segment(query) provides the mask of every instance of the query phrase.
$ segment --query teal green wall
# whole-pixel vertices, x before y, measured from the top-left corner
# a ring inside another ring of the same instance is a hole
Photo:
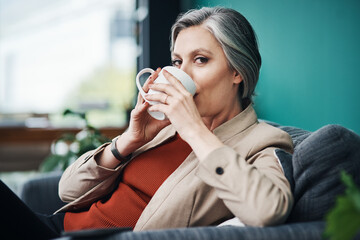
[[[315,130],[326,124],[340,124],[360,134],[360,60],[360,1],[354,0],[341,1],[337,0],[262,0],[203,1],[199,0],[192,3],[193,7],[218,5],[233,8],[239,11],[250,21],[258,36],[263,63],[256,93],[255,104],[259,117],[283,124],[296,126],[311,130]]]

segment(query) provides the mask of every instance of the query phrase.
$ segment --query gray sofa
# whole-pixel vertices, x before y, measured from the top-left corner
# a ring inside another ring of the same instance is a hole
[[[283,126],[272,123],[271,124],[289,133],[293,140],[295,147],[293,155],[280,150],[276,152],[284,170],[285,174],[291,185],[295,200],[295,204],[289,217],[285,223],[279,226],[263,227],[237,227],[233,226],[213,227],[215,226],[145,231],[141,232],[123,231],[116,232],[114,229],[96,234],[92,231],[84,233],[87,237],[81,239],[115,239],[119,240],[126,239],[156,239],[165,240],[170,239],[174,240],[179,239],[263,239],[323,239],[323,234],[325,227],[325,216],[329,209],[334,206],[336,196],[344,192],[344,186],[340,180],[340,171],[344,170],[352,176],[359,187],[360,183],[360,137],[352,131],[338,125],[327,125],[314,132],[309,132],[298,128]],[[58,183],[61,174],[51,174],[51,175],[31,180],[24,185],[21,197],[30,208],[37,212],[50,214],[63,205],[57,195]],[[355,238],[360,240],[360,231]],[[70,237],[63,237],[63,239],[70,239]]]

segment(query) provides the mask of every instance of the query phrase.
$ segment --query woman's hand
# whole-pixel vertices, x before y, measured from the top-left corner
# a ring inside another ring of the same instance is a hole
[[[126,156],[130,154],[140,147],[153,139],[159,132],[163,128],[170,124],[169,120],[160,121],[150,116],[147,110],[149,108],[149,104],[143,98],[139,92],[138,96],[137,103],[134,109],[132,110],[128,129],[120,136],[117,140],[116,146],[119,152],[122,156]],[[119,165],[119,161],[115,158],[111,152],[111,147],[109,144],[102,153],[96,157],[96,160],[99,165],[108,168],[115,168]],[[144,91],[148,92],[149,88],[149,84],[152,84],[157,77],[161,69],[159,68],[148,78],[143,87]]]
[[[135,107],[131,112],[129,127],[125,133],[123,134],[127,139],[128,140],[122,139],[122,141],[128,142],[132,145],[131,149],[128,149],[129,153],[145,144],[150,141],[165,127],[170,124],[169,120],[165,120],[161,121],[151,117],[147,111],[149,107],[149,103],[145,101],[139,92],[137,100],[137,103]],[[148,79],[145,83],[143,87],[144,91],[148,92],[150,83],[151,85],[157,77],[161,69],[159,67]]]
[[[172,74],[165,70],[163,70],[163,74],[170,84],[164,84],[160,83],[150,84],[150,88],[153,90],[159,91],[160,93],[148,95],[146,97],[147,100],[160,102],[158,104],[154,105],[149,108],[150,111],[159,111],[164,113],[170,121],[180,135],[185,141],[193,136],[193,135],[198,133],[198,130],[206,128],[200,115],[197,108],[192,95],[188,92],[178,79],[173,76]]]
[[[159,102],[159,104],[154,105],[149,108],[150,111],[159,111],[165,114],[179,134],[191,147],[201,162],[209,153],[217,148],[222,147],[223,143],[210,131],[203,121],[197,108],[192,95],[187,91],[178,79],[164,69],[163,74],[170,84],[159,84],[161,83],[151,84],[149,87],[154,90],[161,92],[162,93],[147,95],[145,99]]]

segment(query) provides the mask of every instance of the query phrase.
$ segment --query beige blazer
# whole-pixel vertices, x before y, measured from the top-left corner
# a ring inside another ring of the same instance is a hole
[[[210,153],[203,162],[199,162],[193,151],[184,161],[164,182],[157,191],[139,218],[134,230],[157,229],[215,225],[236,215],[245,225],[261,226],[279,224],[285,220],[292,206],[293,202],[290,186],[274,153],[275,148],[281,148],[289,152],[293,151],[292,141],[288,134],[263,122],[259,123],[254,109],[250,106],[237,116],[215,129],[214,134],[226,145]],[[85,154],[66,169],[59,183],[59,194],[62,200],[70,203],[57,211],[72,211],[88,207],[95,201],[114,190],[120,179],[120,175],[126,164],[122,164],[115,169],[108,169],[98,165],[93,157],[104,149],[106,144],[97,149]],[[135,152],[134,157],[143,152],[158,145],[176,133],[172,126],[168,126],[159,133],[155,139]]]

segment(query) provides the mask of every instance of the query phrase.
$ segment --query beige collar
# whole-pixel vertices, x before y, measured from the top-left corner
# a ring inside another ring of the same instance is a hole
[[[247,108],[233,118],[214,129],[213,133],[223,142],[228,139],[232,137],[236,134],[238,134],[242,132],[250,126],[257,122],[257,116],[251,104],[247,107]]]

